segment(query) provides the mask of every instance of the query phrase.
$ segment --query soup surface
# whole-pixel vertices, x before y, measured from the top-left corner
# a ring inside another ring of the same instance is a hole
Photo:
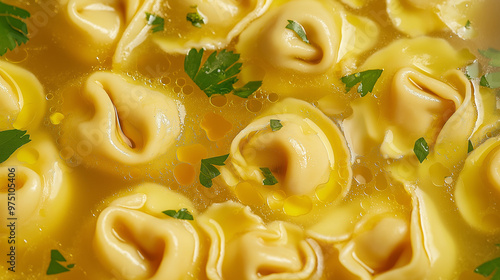
[[[499,1],[448,0],[419,1],[409,0],[248,0],[244,1],[174,0],[7,0],[0,2],[0,32],[20,37],[25,23],[29,40],[2,55],[0,59],[0,192],[0,217],[4,225],[0,230],[0,279],[485,279],[484,263],[498,267],[493,260],[500,256],[500,167],[498,92],[500,85],[500,41]],[[25,130],[32,141],[20,144],[22,138]],[[19,133],[7,138],[5,131]]]

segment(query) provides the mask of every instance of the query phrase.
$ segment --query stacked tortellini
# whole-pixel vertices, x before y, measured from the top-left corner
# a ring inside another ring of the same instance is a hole
[[[320,246],[314,240],[307,238],[303,229],[296,225],[278,221],[266,224],[246,206],[231,201],[211,205],[203,214],[198,214],[192,203],[185,197],[157,184],[146,183],[133,188],[131,192],[113,200],[99,215],[94,237],[94,249],[99,259],[113,276],[120,279],[201,279],[205,277],[212,280],[225,279],[320,279],[323,269],[323,258]],[[163,214],[165,210],[181,210],[188,210],[193,216],[192,220],[177,219]]]

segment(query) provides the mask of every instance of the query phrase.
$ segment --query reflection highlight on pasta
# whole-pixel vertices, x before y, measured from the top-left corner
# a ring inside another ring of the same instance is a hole
[[[1,0],[0,9],[0,218],[3,225],[0,231],[0,279],[127,279],[288,280],[488,279],[498,277],[500,213],[499,136],[500,43],[496,29],[500,4],[495,1],[445,0],[422,1],[406,0],[221,0],[65,0],[25,1]]]

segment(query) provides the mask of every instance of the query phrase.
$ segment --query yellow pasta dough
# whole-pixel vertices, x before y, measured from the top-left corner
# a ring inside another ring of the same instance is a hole
[[[497,2],[462,0],[66,0],[28,1],[4,0],[0,2],[0,54],[0,97],[0,279],[110,279],[133,280],[159,279],[192,280],[396,280],[486,279],[480,265],[498,259],[499,228],[500,101],[498,93],[499,52]],[[10,137],[8,129],[27,136]]]

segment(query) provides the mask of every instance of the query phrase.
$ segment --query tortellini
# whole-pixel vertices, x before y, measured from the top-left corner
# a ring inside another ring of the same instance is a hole
[[[473,151],[466,160],[463,170],[460,173],[456,185],[455,194],[457,206],[465,220],[475,228],[488,233],[498,233],[500,230],[500,210],[498,203],[500,200],[500,141],[498,137],[487,140]]]
[[[17,239],[30,241],[45,236],[40,231],[49,233],[65,218],[73,191],[71,180],[67,178],[68,170],[60,159],[58,151],[49,136],[45,134],[34,134],[31,142],[21,147],[6,161],[0,165],[0,178],[5,185],[0,191],[0,206],[5,210],[1,212],[0,217],[7,222],[8,202],[13,205],[17,225],[19,226]],[[8,227],[1,227],[0,235],[7,234]],[[9,191],[7,183],[15,185],[15,191]]]
[[[287,215],[296,216],[308,213],[318,200],[325,202],[333,202],[343,197],[349,190],[352,171],[350,165],[350,155],[343,136],[337,126],[317,109],[303,101],[289,98],[279,102],[262,114],[239,133],[234,139],[231,145],[229,162],[230,167],[221,171],[226,182],[238,192],[240,180],[251,182],[258,196],[262,196],[271,208],[277,209],[282,208]],[[261,168],[269,168],[279,183],[272,187],[263,185],[264,178]],[[279,120],[283,127],[277,131],[272,131],[270,124],[271,120]],[[281,196],[282,199],[272,199]]]
[[[181,118],[178,105],[175,101],[161,92],[138,85],[119,75],[108,72],[96,72],[87,78],[80,92],[68,90],[69,97],[74,104],[69,103],[67,110],[64,114],[72,117],[64,121],[66,133],[74,133],[74,139],[68,139],[68,145],[72,145],[82,158],[93,156],[106,160],[110,160],[125,164],[137,165],[145,163],[165,154],[181,132]],[[82,96],[83,101],[76,96]]]
[[[301,79],[297,73],[308,76],[306,80],[324,78],[313,82],[317,82],[326,87],[331,83],[324,74],[332,71],[342,60],[342,66],[354,67],[356,63],[346,62],[353,59],[358,55],[368,50],[375,44],[379,31],[378,26],[369,19],[351,14],[345,11],[341,5],[332,1],[304,0],[296,0],[283,3],[273,4],[269,11],[260,18],[251,23],[248,28],[243,31],[236,46],[236,50],[240,53],[244,63],[243,76],[244,80],[254,80],[264,78],[264,85],[280,83],[271,90],[285,94],[290,94],[286,82],[279,83],[283,76],[294,77],[290,80],[296,86],[304,86],[295,79]],[[290,21],[294,21],[302,26],[310,43],[305,42],[293,31],[286,28]],[[287,86],[287,90],[282,89]]]
[[[447,230],[443,228],[437,212],[423,193],[417,190],[411,190],[410,195],[409,204],[391,201],[382,195],[372,195],[369,199],[362,201],[355,200],[348,204],[334,210],[322,218],[319,223],[311,227],[308,233],[318,239],[330,243],[339,250],[338,261],[353,274],[362,279],[452,279],[456,261],[452,256],[456,249],[454,242]]]
[[[43,87],[36,77],[30,72],[16,65],[0,60],[0,111],[2,114],[0,121],[0,130],[36,128],[40,123],[44,115],[46,103]]]
[[[313,240],[305,237],[303,230],[298,226],[284,222],[276,221],[266,225],[259,216],[252,213],[250,208],[234,202],[229,201],[219,204],[213,204],[198,219],[200,225],[210,239],[210,245],[206,269],[208,279],[212,280],[249,279],[247,280],[268,279],[284,280],[289,279],[320,279],[323,268],[323,258],[320,246]]]
[[[465,144],[475,128],[478,115],[478,109],[475,104],[475,90],[472,84],[463,73],[453,68],[463,66],[472,56],[466,52],[455,51],[445,40],[424,37],[413,39],[404,39],[395,42],[371,56],[365,63],[360,70],[384,68],[383,72],[376,85],[373,93],[352,102],[353,114],[345,120],[343,124],[347,138],[355,154],[362,155],[368,153],[379,144],[383,157],[398,158],[413,153],[413,145],[418,138],[424,137],[429,145],[435,145],[438,150],[444,145],[459,145],[458,149],[466,149]]]
[[[413,37],[427,34],[431,32],[441,30],[446,27],[437,14],[437,9],[436,5],[440,0],[421,1],[415,0],[386,0],[387,6],[387,12],[394,26],[401,31]]]
[[[97,57],[108,56],[112,54],[127,27],[136,15],[140,16],[143,21],[145,17],[144,10],[150,7],[153,1],[151,0],[60,0],[63,9],[64,23],[60,24],[60,31],[63,35],[60,39],[64,44],[68,45],[68,49],[76,52],[80,58],[83,58],[88,61],[93,61]]]
[[[268,0],[247,0],[243,1],[223,0],[216,1],[212,0],[204,0],[200,1],[192,0],[185,1],[179,0],[170,0],[159,13],[163,14],[172,20],[166,24],[164,32],[154,34],[153,39],[156,44],[166,52],[177,52],[184,53],[191,48],[199,48],[212,49],[223,48],[228,45],[231,40],[241,32],[246,25],[266,11],[272,1]],[[185,19],[188,13],[198,13],[203,19],[203,23],[202,28],[197,28]]]
[[[132,192],[111,202],[99,215],[95,232],[94,247],[96,254],[106,268],[118,279],[185,279],[196,270],[200,256],[200,238],[196,225],[191,221],[172,218],[161,212],[167,210],[177,210],[185,208],[196,216],[195,210],[191,202],[186,198],[169,190],[163,186],[151,183],[145,183],[134,188]]]

